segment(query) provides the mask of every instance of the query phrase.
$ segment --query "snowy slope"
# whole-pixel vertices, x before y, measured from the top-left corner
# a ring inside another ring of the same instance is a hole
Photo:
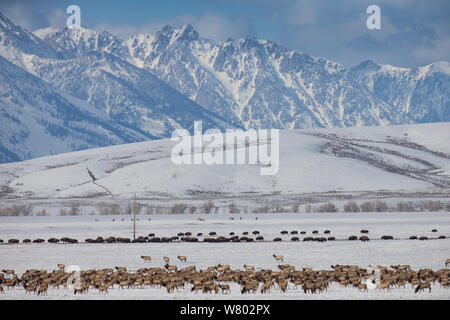
[[[104,114],[98,112],[84,101],[76,99],[56,90],[51,86],[40,79],[35,77],[0,57],[0,109],[2,125],[0,127],[0,162],[17,161],[28,158],[103,146],[143,140],[147,137],[124,126],[111,123]]]
[[[0,162],[18,161],[58,153],[138,141],[142,141],[169,136],[175,128],[191,129],[195,120],[202,120],[205,127],[224,129],[232,126],[187,98],[147,71],[137,68],[123,60],[124,52],[120,52],[119,47],[126,50],[114,36],[106,33],[99,34],[90,30],[44,29],[36,33],[45,38],[53,34],[62,39],[64,47],[50,41],[48,45],[37,36],[15,25],[0,13],[0,76],[2,93],[0,107],[2,111],[0,118],[4,124],[1,129]]]
[[[151,74],[107,53],[101,52],[92,52],[82,57],[62,60],[43,59],[35,57],[29,61],[27,70],[53,85],[62,91],[87,102],[95,108],[100,110],[114,122],[127,125],[149,137],[169,137],[175,128],[181,128],[191,129],[195,121],[203,121],[206,127],[223,129],[231,126],[214,114],[206,110]]]
[[[448,62],[443,61],[431,64],[426,66],[414,68],[400,68],[387,65],[380,65],[370,61],[366,61],[347,71],[349,77],[358,84],[367,89],[372,93],[404,114],[409,116],[415,123],[429,122],[450,121],[450,66]]]
[[[28,55],[36,55],[40,57],[50,58],[54,59],[58,57],[58,54],[45,42],[37,36],[19,26],[14,25],[11,21],[0,12],[0,56],[2,56],[11,62],[21,67],[25,65],[24,61]]]
[[[71,197],[110,196],[109,192],[115,197],[129,197],[135,192],[141,197],[157,197],[161,195],[180,197],[196,194],[218,193],[224,195],[237,195],[249,193],[262,194],[296,194],[314,192],[343,191],[351,192],[384,190],[393,191],[417,191],[450,190],[450,127],[449,123],[385,127],[305,130],[283,131],[280,136],[280,161],[279,172],[272,176],[260,176],[260,165],[174,165],[170,157],[172,146],[176,143],[169,140],[161,140],[96,149],[64,154],[21,162],[0,165],[0,182],[10,187],[12,192],[9,196],[54,198],[59,197]],[[94,183],[87,169],[97,178]],[[428,135],[431,130],[435,133],[431,140]]]

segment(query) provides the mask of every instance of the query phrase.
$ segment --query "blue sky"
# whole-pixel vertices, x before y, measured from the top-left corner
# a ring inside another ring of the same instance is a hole
[[[100,30],[106,30],[123,38],[135,33],[154,33],[167,23],[177,25],[191,23],[201,36],[218,41],[248,36],[274,40],[287,47],[317,56],[322,56],[339,62],[349,67],[368,59],[381,63],[407,67],[424,65],[441,60],[450,60],[450,1],[446,0],[292,0],[168,0],[161,1],[151,0],[68,0],[1,0],[0,10],[14,22],[32,30],[48,26],[63,27],[66,19],[65,8],[72,3],[80,6],[82,15],[82,26]],[[381,7],[381,30],[370,30],[366,29],[367,7],[373,3]]]

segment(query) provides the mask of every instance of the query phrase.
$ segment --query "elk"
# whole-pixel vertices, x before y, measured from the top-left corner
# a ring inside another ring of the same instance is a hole
[[[284,263],[284,259],[282,255],[277,255],[273,254],[274,259],[277,261],[283,261]]]
[[[415,290],[415,293],[417,293],[421,291],[424,291],[427,287],[429,290],[430,293],[431,291],[431,286],[429,282],[421,282],[423,283],[419,283]]]
[[[286,280],[282,280],[284,281],[280,281],[278,284],[282,292],[286,292],[287,291],[288,281]]]
[[[57,265],[60,270],[63,271],[65,270],[65,265],[63,264],[59,264]]]
[[[258,283],[256,282],[247,282],[242,286],[241,290],[241,294],[248,293],[246,292],[251,292],[255,293],[258,287]]]
[[[169,257],[163,257],[165,263],[168,264],[169,262]]]
[[[46,282],[45,284],[41,285],[38,290],[37,294],[39,295],[43,295],[43,294],[47,295],[48,285]]]
[[[447,259],[445,263],[445,264],[447,267],[449,263],[450,265],[450,259]]]
[[[122,273],[126,273],[127,271],[125,267],[117,267],[116,265],[115,269],[119,272]]]
[[[106,285],[102,285],[104,286],[99,286],[98,285],[97,290],[98,288],[100,295],[102,292],[106,294],[108,293],[108,286]]]
[[[10,269],[3,269],[2,272],[8,275],[12,275],[16,274],[14,272],[14,270]]]
[[[269,291],[270,291],[271,285],[269,282],[265,282],[262,286],[260,291],[261,293],[265,293]]]
[[[4,295],[4,289],[0,284],[0,293],[3,293]]]
[[[254,266],[250,266],[245,264],[242,266],[248,271],[254,271]]]
[[[151,257],[149,256],[141,256],[142,259],[146,261],[151,261]]]
[[[187,260],[186,256],[177,256],[178,260],[182,262],[186,262]]]
[[[218,264],[220,265],[216,266],[216,271],[219,272],[225,272],[225,271],[230,269],[230,265],[226,265]]]
[[[366,291],[366,292],[368,291],[367,286],[367,284],[363,283],[359,283],[361,284],[357,284],[359,285],[357,286],[360,291]]]
[[[30,292],[36,293],[36,285],[28,285],[30,286],[25,286],[25,291],[26,289],[25,293],[32,293]]]
[[[231,293],[230,286],[227,284],[220,284],[218,285],[222,292],[223,293]]]
[[[166,264],[164,267],[170,272],[173,271],[177,272],[175,271],[177,271],[177,267],[173,265]]]

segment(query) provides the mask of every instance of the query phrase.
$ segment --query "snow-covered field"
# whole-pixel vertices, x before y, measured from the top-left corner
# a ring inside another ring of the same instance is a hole
[[[331,230],[331,236],[342,239],[354,234],[359,236],[361,228],[368,229],[371,240],[384,235],[392,235],[400,240],[372,240],[366,243],[358,241],[310,242],[290,242],[291,235],[282,236],[284,242],[238,243],[170,243],[116,244],[38,244],[0,245],[0,268],[14,269],[20,274],[30,268],[54,270],[57,264],[76,265],[83,269],[125,266],[129,271],[144,267],[163,267],[163,256],[169,256],[172,264],[182,267],[194,265],[199,269],[220,263],[230,264],[232,269],[243,268],[243,264],[254,265],[257,270],[262,268],[275,270],[278,266],[271,254],[284,254],[285,262],[298,268],[329,269],[332,264],[353,264],[358,266],[409,264],[414,271],[422,268],[445,269],[445,260],[450,258],[450,219],[447,212],[426,213],[398,213],[260,214],[232,215],[221,214],[201,215],[207,221],[199,221],[197,215],[162,215],[140,216],[137,225],[137,235],[146,235],[151,232],[159,236],[171,236],[181,232],[192,232],[194,236],[201,231],[204,235],[214,230],[219,235],[228,235],[229,231],[240,235],[245,231],[251,232],[257,229],[268,241],[279,235],[281,230],[306,231],[309,237],[314,229],[322,236],[325,229]],[[344,288],[332,283],[327,292],[318,295],[306,294],[291,285],[285,294],[275,288],[270,294],[251,294],[241,295],[238,284],[231,284],[231,294],[192,294],[189,288],[170,294],[164,289],[151,288],[137,289],[111,289],[108,295],[101,295],[94,288],[87,294],[74,296],[69,289],[49,289],[47,299],[65,298],[70,299],[110,299],[119,298],[142,299],[181,299],[185,298],[202,299],[256,298],[331,299],[402,299],[450,299],[450,291],[435,283],[431,293],[426,292],[415,294],[412,287],[396,288],[387,293],[376,289],[362,292],[352,288]],[[105,217],[80,216],[76,217],[2,217],[0,225],[0,237],[4,239],[45,238],[66,236],[82,240],[88,237],[105,236],[132,237],[132,223],[128,217]],[[31,299],[42,298],[34,295],[25,295],[24,289],[17,288],[5,291],[0,299],[26,298]],[[412,235],[434,237],[444,235],[448,238],[424,241],[414,240],[402,240]],[[176,261],[177,255],[185,255],[189,261],[184,263]],[[151,255],[152,262],[142,261],[140,255]],[[431,229],[437,229],[438,233],[432,233]]]

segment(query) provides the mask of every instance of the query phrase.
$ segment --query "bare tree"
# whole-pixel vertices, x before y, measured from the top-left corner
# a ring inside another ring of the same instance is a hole
[[[427,204],[428,209],[430,212],[434,212],[439,211],[442,209],[442,205],[440,201],[438,200],[434,201],[429,201]]]
[[[186,204],[182,203],[177,203],[172,206],[172,210],[171,210],[173,214],[183,214],[188,207]]]
[[[375,206],[374,202],[370,201],[369,201],[362,203],[360,206],[362,212],[375,212]]]
[[[240,211],[238,207],[235,203],[230,203],[228,206],[228,210],[230,214],[232,214],[239,213]]]
[[[387,203],[383,201],[379,200],[377,200],[375,204],[375,210],[378,212],[387,212],[389,208],[388,207]]]
[[[195,206],[191,206],[189,209],[189,213],[192,214],[194,214],[196,212],[197,208]]]
[[[209,214],[210,212],[211,214],[214,207],[214,203],[210,200],[206,202],[202,205],[202,206],[203,213]]]
[[[332,203],[331,202],[324,204],[320,205],[317,209],[317,212],[338,212],[338,210],[336,206]]]
[[[355,201],[350,201],[345,204],[343,208],[344,208],[344,212],[360,212],[360,207],[358,205]]]

